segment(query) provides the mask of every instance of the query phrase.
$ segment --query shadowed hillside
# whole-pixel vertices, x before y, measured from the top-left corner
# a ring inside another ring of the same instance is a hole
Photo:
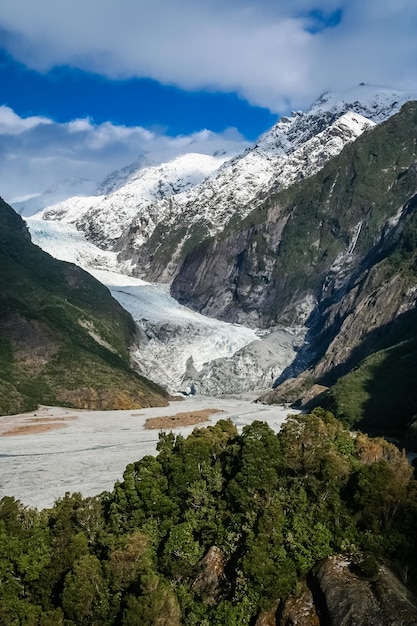
[[[39,404],[59,404],[81,408],[121,409],[165,404],[168,396],[161,388],[136,374],[130,367],[129,348],[135,338],[135,325],[130,315],[112,298],[108,289],[87,273],[74,265],[55,260],[32,243],[25,223],[4,201],[0,199],[0,414],[31,410]]]

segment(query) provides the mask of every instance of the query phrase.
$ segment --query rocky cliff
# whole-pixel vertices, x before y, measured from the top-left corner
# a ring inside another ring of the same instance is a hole
[[[300,320],[319,299],[322,303],[338,300],[355,274],[375,263],[383,245],[387,250],[400,225],[404,225],[413,209],[412,198],[416,188],[415,146],[416,120],[416,106],[409,104],[399,115],[364,135],[335,158],[317,175],[280,193],[271,195],[262,205],[237,224],[229,225],[220,236],[208,240],[189,254],[172,286],[173,295],[203,312],[235,321],[242,319],[263,325],[279,322]]]
[[[339,626],[346,623],[352,626],[411,626],[415,623],[417,612],[416,598],[400,581],[387,566],[376,567],[376,571],[372,577],[358,576],[348,558],[336,556],[326,559],[315,567],[308,577],[309,586],[302,586],[298,595],[290,598],[279,608],[277,618],[271,624],[282,626],[317,626],[322,623],[331,626]]]
[[[310,328],[307,348],[300,351],[298,362],[286,376],[311,366],[304,378],[294,386],[298,393],[314,381],[331,384],[383,344],[391,335],[395,343],[400,335],[403,321],[409,324],[414,315],[417,295],[415,217],[417,181],[416,153],[417,121],[417,104],[409,103],[397,114],[384,123],[365,133],[313,177],[282,192],[272,195],[259,207],[238,224],[230,225],[218,236],[207,240],[199,247],[189,253],[172,285],[174,297],[206,314],[255,326],[269,327],[278,324],[299,324],[305,320]]]

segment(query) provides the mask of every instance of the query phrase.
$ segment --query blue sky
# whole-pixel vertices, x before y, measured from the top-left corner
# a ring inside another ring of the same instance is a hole
[[[39,193],[58,180],[83,176],[97,182],[112,170],[121,167],[144,155],[151,162],[159,162],[191,150],[207,153],[223,148],[232,153],[244,148],[274,123],[278,116],[294,109],[306,109],[324,90],[335,90],[366,82],[409,90],[417,88],[417,39],[414,32],[417,21],[417,3],[413,0],[270,0],[122,0],[36,0],[3,0],[0,15],[0,192],[9,202],[18,197]]]
[[[264,107],[253,106],[235,93],[212,92],[203,90],[187,91],[174,86],[168,86],[147,78],[137,78],[114,80],[92,73],[66,66],[56,67],[45,73],[35,71],[16,61],[9,55],[3,53],[0,63],[0,84],[7,87],[3,92],[3,105],[9,106],[21,117],[40,115],[61,123],[80,118],[90,118],[97,124],[109,121],[117,125],[135,126],[139,125],[172,135],[187,134],[206,128],[218,133],[234,125],[248,140],[254,140],[277,120],[277,115]]]

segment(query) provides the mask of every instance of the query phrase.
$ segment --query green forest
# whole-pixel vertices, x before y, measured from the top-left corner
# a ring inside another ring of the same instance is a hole
[[[67,494],[50,509],[40,511],[27,508],[10,496],[0,500],[0,624],[7,626],[80,626],[84,625],[163,626],[242,626],[254,624],[258,616],[294,593],[316,563],[332,554],[346,554],[362,577],[373,578],[381,563],[388,563],[399,578],[413,587],[417,578],[417,512],[416,483],[412,468],[402,452],[389,442],[348,431],[330,412],[316,408],[311,414],[289,416],[278,435],[264,422],[255,421],[239,434],[232,422],[223,420],[206,428],[196,428],[189,437],[161,432],[156,457],[148,456],[127,466],[122,481],[116,483],[113,491],[84,499],[80,494]]]

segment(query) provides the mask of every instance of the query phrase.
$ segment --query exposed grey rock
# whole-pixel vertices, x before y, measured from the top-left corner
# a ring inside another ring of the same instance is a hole
[[[349,561],[340,556],[328,558],[315,568],[313,576],[319,592],[323,594],[324,606],[330,626],[414,626],[417,622],[417,608],[416,599],[388,568],[382,566],[374,579],[367,580],[358,576],[351,571]]]
[[[228,228],[223,234],[190,253],[171,287],[174,297],[206,314],[251,325],[297,324],[310,302],[313,308],[308,321],[307,348],[299,350],[296,360],[279,380],[305,372],[299,381],[294,381],[285,388],[288,402],[300,398],[317,379],[327,386],[373,351],[378,343],[394,334],[401,320],[417,311],[417,285],[413,273],[404,268],[404,251],[392,262],[392,255],[402,241],[411,246],[417,199],[415,192],[417,181],[415,140],[416,105],[410,102],[399,115],[359,139],[306,184],[271,197],[262,208],[252,213],[236,228]],[[368,186],[382,192],[364,193]],[[274,401],[283,401],[282,393],[280,398],[268,398]],[[402,163],[397,162],[400,150]]]
[[[214,603],[220,590],[220,586],[225,576],[224,572],[225,562],[223,552],[216,546],[212,546],[208,551],[199,564],[199,572],[191,586],[192,590],[200,595],[205,603],[210,604]]]

